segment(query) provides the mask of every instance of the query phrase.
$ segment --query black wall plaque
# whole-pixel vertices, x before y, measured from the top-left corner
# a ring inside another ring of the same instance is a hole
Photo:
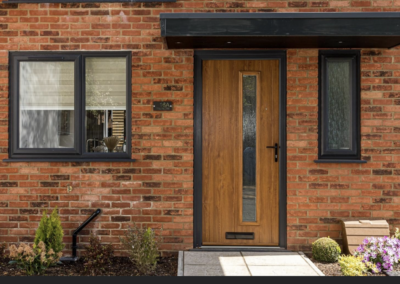
[[[153,104],[153,110],[156,111],[172,111],[172,109],[173,103],[170,101],[154,101]]]

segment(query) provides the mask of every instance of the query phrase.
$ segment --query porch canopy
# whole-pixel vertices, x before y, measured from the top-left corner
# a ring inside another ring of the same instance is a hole
[[[161,29],[161,35],[165,37],[169,48],[173,49],[194,48],[391,48],[400,44],[400,12],[384,12],[368,13],[361,12],[359,13],[164,13],[160,13]]]

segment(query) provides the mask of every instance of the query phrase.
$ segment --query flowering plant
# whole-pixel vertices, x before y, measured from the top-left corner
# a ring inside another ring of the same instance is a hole
[[[400,258],[400,240],[396,238],[390,238],[386,236],[382,238],[375,238],[373,237],[364,239],[362,244],[358,247],[354,254],[356,256],[361,256],[364,263],[369,262],[376,264],[377,271],[380,272],[383,270],[391,271],[394,265],[398,263]]]
[[[47,250],[45,245],[43,242],[39,242],[38,245],[33,245],[32,247],[26,244],[21,243],[18,248],[14,245],[10,246],[10,257],[12,260],[9,264],[17,264],[18,268],[25,270],[27,275],[40,274],[49,267],[56,264],[63,253],[60,252],[56,254],[53,249]]]

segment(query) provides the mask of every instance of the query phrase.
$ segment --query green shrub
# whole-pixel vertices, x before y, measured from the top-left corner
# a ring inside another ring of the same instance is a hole
[[[111,244],[106,245],[102,245],[99,238],[97,236],[91,235],[89,240],[89,244],[86,248],[86,250],[83,256],[85,271],[93,276],[100,274],[106,269],[107,265],[111,265],[111,260],[113,256],[113,249]]]
[[[56,207],[48,218],[47,215],[47,211],[44,211],[38,228],[36,231],[34,242],[37,246],[42,240],[48,249],[52,249],[57,254],[62,251],[64,247],[63,240],[63,231],[60,219],[57,212],[57,208]]]
[[[347,256],[344,255],[339,257],[339,264],[341,268],[341,270],[344,276],[367,276],[369,271],[376,273],[377,271],[376,265],[372,263],[368,262],[363,263],[363,257],[361,256],[356,257],[351,255]]]
[[[45,244],[41,241],[36,246],[34,243],[33,247],[23,243],[20,244],[18,248],[14,245],[10,246],[10,258],[12,259],[9,264],[16,264],[19,269],[25,270],[27,275],[42,274],[47,268],[56,264],[61,256],[62,253],[60,251],[57,255],[53,249],[47,249]]]
[[[124,247],[128,252],[130,260],[134,263],[139,271],[144,274],[147,274],[155,270],[157,264],[157,260],[160,256],[157,245],[157,242],[154,231],[150,228],[138,228],[135,224],[133,227],[129,227],[125,233],[125,238],[120,238],[122,243]]]
[[[3,259],[5,259],[5,252],[6,246],[5,241],[4,243],[0,245],[0,260]]]
[[[333,240],[328,237],[328,238],[324,237],[319,239],[312,243],[312,253],[313,257],[315,260],[325,262],[332,263],[337,261],[339,256],[341,252],[341,250],[338,244]]]

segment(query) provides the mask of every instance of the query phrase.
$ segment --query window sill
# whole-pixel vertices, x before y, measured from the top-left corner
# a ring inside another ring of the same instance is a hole
[[[2,3],[10,4],[15,3],[67,3],[79,3],[77,4],[84,3],[128,3],[157,3],[172,2],[176,2],[176,0],[12,0],[8,1],[3,1]]]
[[[68,158],[70,159],[64,158],[58,158],[53,159],[49,158],[16,158],[14,159],[4,159],[1,161],[6,162],[134,162],[137,160],[135,159],[127,159],[107,158],[100,158],[96,159],[90,158],[74,159]]]
[[[367,163],[367,161],[366,160],[362,160],[340,159],[321,159],[317,160],[314,160],[315,163]]]

